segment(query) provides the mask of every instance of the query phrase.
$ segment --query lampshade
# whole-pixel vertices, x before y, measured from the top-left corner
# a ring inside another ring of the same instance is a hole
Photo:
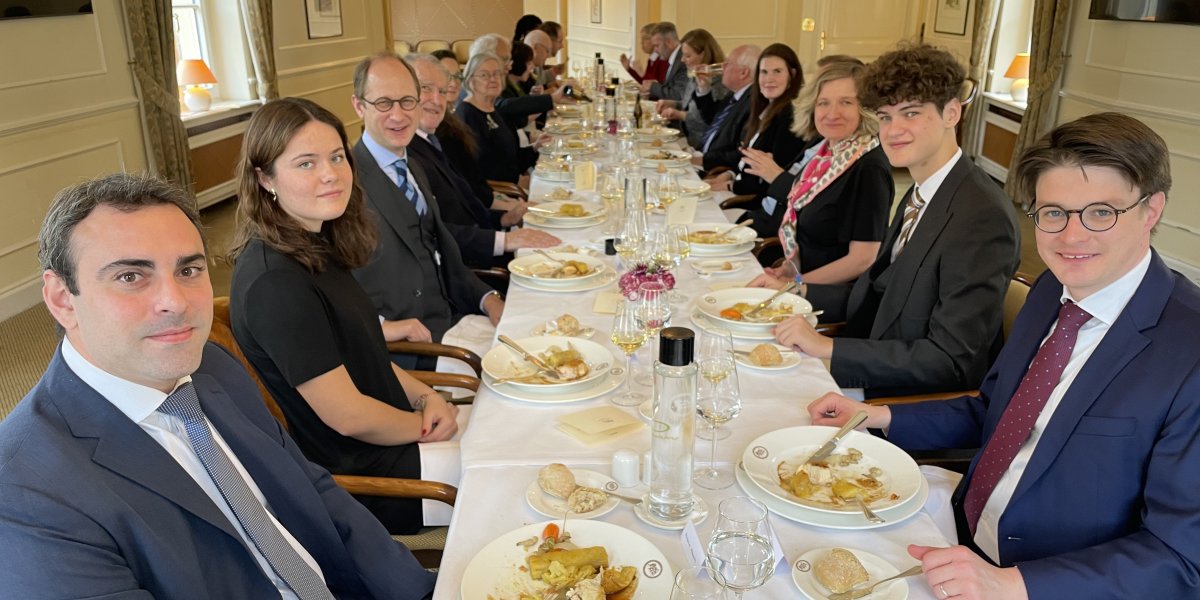
[[[1029,74],[1029,53],[1017,53],[1014,57],[1012,61],[1004,75],[1007,78],[1028,78]]]
[[[178,62],[177,67],[177,77],[179,86],[180,85],[214,84],[218,82],[212,72],[202,59],[183,59]]]

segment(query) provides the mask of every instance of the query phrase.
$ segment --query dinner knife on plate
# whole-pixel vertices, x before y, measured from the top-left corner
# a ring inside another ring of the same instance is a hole
[[[748,317],[758,312],[768,306],[776,299],[784,294],[792,291],[798,284],[791,282],[788,285],[774,293],[765,300],[759,303],[743,314],[743,318]]]
[[[542,371],[551,373],[555,378],[559,377],[557,371],[543,360],[523,348],[513,340],[505,335],[499,335],[498,340],[518,353],[524,359],[529,362]]]
[[[821,460],[829,456],[837,447],[839,440],[866,420],[867,416],[866,411],[859,410],[834,434],[832,438],[823,445],[812,455],[804,462],[807,464]]]

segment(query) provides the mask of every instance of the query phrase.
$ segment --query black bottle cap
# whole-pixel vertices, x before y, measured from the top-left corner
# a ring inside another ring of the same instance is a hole
[[[694,348],[694,332],[690,329],[683,327],[667,327],[660,332],[660,352],[659,361],[666,365],[673,366],[685,366],[693,362]]]
[[[616,86],[620,84],[620,80],[619,77],[612,77],[611,80],[612,85]]]

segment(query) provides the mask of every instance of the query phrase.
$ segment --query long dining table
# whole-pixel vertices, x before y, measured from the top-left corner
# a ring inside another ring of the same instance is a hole
[[[560,403],[534,403],[511,399],[486,386],[480,386],[460,445],[463,471],[434,598],[440,600],[459,599],[462,582],[475,577],[496,577],[495,573],[471,573],[467,569],[474,556],[491,541],[521,526],[552,520],[535,511],[526,501],[526,489],[536,480],[539,469],[552,462],[610,474],[613,453],[626,448],[640,455],[651,447],[649,427],[628,436],[589,447],[555,428],[558,417],[609,404],[613,391],[592,399]],[[943,546],[953,543],[953,523],[948,500],[958,476],[944,470],[921,467],[931,493],[920,511],[903,521],[873,529],[847,531],[804,524],[771,513],[770,520],[786,559],[778,564],[774,575],[762,587],[746,592],[745,598],[759,600],[803,597],[792,577],[798,556],[815,548],[838,547],[873,552],[899,571],[918,563],[905,552],[908,544]],[[758,436],[784,428],[811,424],[804,407],[825,392],[840,390],[821,360],[802,355],[798,365],[783,371],[763,371],[737,366],[743,409],[728,425],[732,435],[716,442],[716,463],[733,469],[747,446]],[[504,314],[496,332],[517,339],[530,336],[534,328],[566,312],[596,331],[592,340],[610,349],[617,365],[625,356],[608,339],[613,317],[592,310],[599,294],[617,291],[616,282],[597,289],[568,293],[533,290],[514,281],[509,287]],[[720,287],[743,285],[763,270],[749,253],[726,259],[743,263],[738,271],[726,274],[702,275],[685,264],[676,271],[676,288],[687,302],[674,305],[670,325],[694,328],[691,317],[695,298]],[[688,564],[679,531],[659,529],[640,520],[626,502],[598,519],[638,533],[659,549],[676,572]],[[605,256],[601,224],[579,229],[546,229],[574,247],[590,249],[608,265],[621,273],[618,256]],[[709,508],[709,516],[695,528],[703,541],[713,529],[720,500],[745,493],[737,483],[723,490],[694,489]],[[718,192],[700,196],[692,222],[728,222],[718,204],[728,194]],[[529,197],[536,200],[567,184],[533,177]],[[909,599],[936,598],[921,577],[908,579]],[[697,438],[695,453],[697,466],[707,463],[711,442]],[[650,228],[663,227],[664,215],[650,215]],[[643,486],[618,490],[626,495],[639,495]],[[699,180],[690,168],[679,178]],[[638,418],[638,408],[619,408]],[[594,193],[577,192],[575,197],[595,197]],[[735,347],[747,345],[735,339]]]

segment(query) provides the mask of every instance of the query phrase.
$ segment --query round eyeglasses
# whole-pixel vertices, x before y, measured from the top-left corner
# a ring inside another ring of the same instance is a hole
[[[410,111],[416,108],[419,102],[419,98],[412,96],[405,96],[398,99],[394,99],[386,97],[381,97],[373,101],[368,100],[364,98],[359,98],[363,102],[372,105],[380,112],[388,112],[392,110],[393,106],[398,104],[402,110]]]
[[[1119,215],[1128,212],[1150,197],[1150,193],[1140,198],[1127,208],[1118,209],[1107,203],[1100,202],[1090,204],[1081,209],[1074,209],[1070,210],[1054,205],[1043,206],[1025,215],[1033,219],[1035,226],[1040,230],[1046,233],[1058,233],[1066,229],[1071,214],[1078,214],[1080,221],[1085,228],[1094,232],[1102,232],[1113,228],[1117,222]]]

